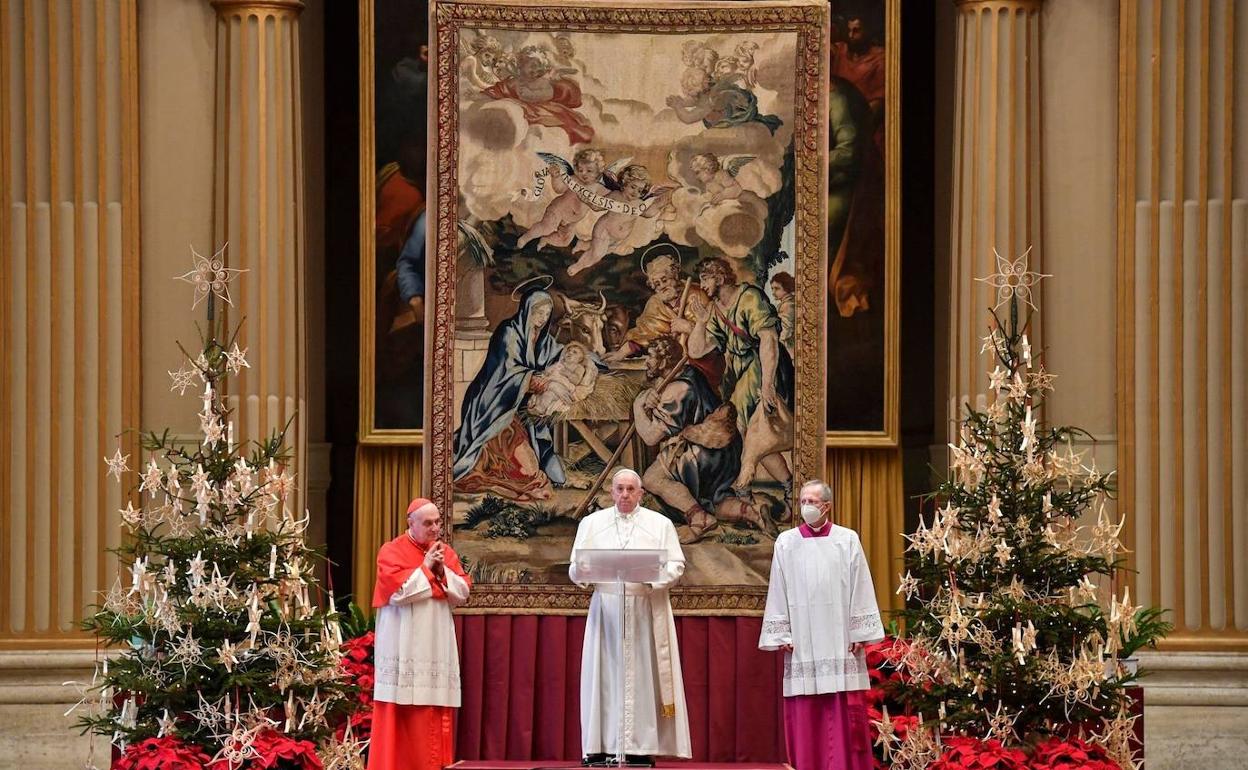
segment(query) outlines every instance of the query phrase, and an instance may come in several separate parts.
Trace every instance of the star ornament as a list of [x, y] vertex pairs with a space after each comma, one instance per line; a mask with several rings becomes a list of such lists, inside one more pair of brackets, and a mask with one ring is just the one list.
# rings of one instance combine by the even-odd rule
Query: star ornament
[[1014, 725], [1018, 715], [1005, 710], [1003, 703], [999, 701], [995, 713], [989, 712], [985, 709], [985, 715], [989, 726], [988, 737], [1007, 742], [1015, 737]]
[[193, 368], [188, 368], [184, 362], [177, 371], [167, 371], [172, 381], [171, 391], [177, 391], [180, 396], [185, 394], [187, 389], [191, 389], [196, 387], [196, 379], [199, 375], [199, 371]]
[[247, 270], [230, 268], [225, 265], [224, 253], [229, 244], [225, 244], [209, 258], [196, 252], [192, 245], [193, 266], [191, 270], [175, 279], [190, 283], [194, 288], [195, 294], [192, 310], [211, 293], [232, 306], [232, 301], [229, 291], [229, 284], [236, 275]]
[[324, 762], [325, 770], [364, 770], [365, 764], [363, 754], [369, 743], [368, 739], [361, 741], [352, 736], [349, 722], [343, 734], [340, 739], [334, 738], [321, 748], [320, 754]]
[[123, 456], [119, 447], [112, 457], [105, 457], [104, 460], [108, 468], [106, 475], [111, 475], [119, 482], [122, 474], [131, 471], [128, 465], [129, 453]]
[[242, 368], [251, 368], [245, 357], [247, 352], [246, 348], [240, 350], [236, 342], [231, 351], [226, 352], [226, 367], [231, 373], [236, 375], [240, 373]]
[[983, 278], [977, 278], [976, 281], [987, 283], [996, 290], [998, 300], [994, 309], [1016, 297], [1034, 309], [1038, 309], [1032, 301], [1032, 289], [1044, 278], [1052, 276], [1027, 270], [1027, 259], [1031, 251], [1031, 247], [1015, 260], [1004, 259], [994, 248], [993, 252], [997, 262], [997, 272]]
[[895, 594], [904, 596], [906, 599], [910, 599], [917, 595], [920, 587], [919, 581], [911, 575], [910, 571], [907, 571], [904, 576], [900, 576], [899, 584]]

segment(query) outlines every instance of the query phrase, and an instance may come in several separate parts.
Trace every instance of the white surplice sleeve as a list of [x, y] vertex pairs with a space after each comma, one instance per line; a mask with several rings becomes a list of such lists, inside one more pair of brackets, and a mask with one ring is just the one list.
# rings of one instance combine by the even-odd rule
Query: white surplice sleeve
[[661, 542], [666, 555], [666, 561], [663, 567], [663, 576], [661, 580], [650, 583], [651, 588], [658, 590], [670, 588], [681, 578], [685, 569], [685, 558], [674, 526], [670, 520], [660, 514], [662, 531]]
[[792, 633], [787, 596], [787, 590], [782, 559], [783, 549], [777, 546], [773, 551], [768, 590], [761, 632], [758, 645], [760, 650], [775, 651], [786, 645], [792, 645]]
[[423, 567], [417, 567], [400, 588], [391, 595], [390, 604], [398, 606], [409, 604], [423, 599], [432, 598], [432, 587]]
[[588, 587], [592, 585], [579, 573], [577, 564], [578, 552], [582, 549], [589, 547], [592, 538], [590, 530], [594, 516], [592, 515], [581, 520], [578, 526], [570, 557], [569, 576], [572, 582], [582, 587]]
[[851, 595], [849, 605], [849, 639], [850, 643], [861, 642], [867, 643], [883, 640], [884, 633], [870, 571], [858, 535], [853, 533], [852, 547], [853, 553], [850, 580]]
[[464, 604], [468, 601], [470, 593], [470, 587], [467, 581], [451, 570], [445, 570], [446, 578], [446, 585], [445, 589], [448, 604], [452, 608], [456, 608]]

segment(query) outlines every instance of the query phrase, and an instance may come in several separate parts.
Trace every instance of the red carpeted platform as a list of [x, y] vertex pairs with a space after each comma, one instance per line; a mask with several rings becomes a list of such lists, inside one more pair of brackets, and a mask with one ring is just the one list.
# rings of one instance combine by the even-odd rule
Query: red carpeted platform
[[[451, 766], [451, 770], [569, 770], [573, 768], [580, 768], [580, 763], [564, 763], [554, 760], [546, 762], [535, 760], [520, 761], [508, 760], [488, 761], [482, 760], [461, 760]], [[655, 770], [665, 769], [670, 770], [792, 770], [789, 765], [778, 763], [694, 763], [678, 760], [659, 760], [655, 765]]]

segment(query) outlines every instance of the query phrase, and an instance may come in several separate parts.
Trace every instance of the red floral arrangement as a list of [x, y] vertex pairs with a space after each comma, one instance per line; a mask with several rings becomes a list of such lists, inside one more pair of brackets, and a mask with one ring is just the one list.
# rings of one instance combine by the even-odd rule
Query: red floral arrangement
[[[341, 646], [342, 658], [342, 666], [352, 684], [360, 690], [357, 696], [359, 707], [351, 716], [349, 720], [353, 737], [358, 740], [366, 740], [370, 738], [373, 706], [373, 694], [375, 674], [374, 659], [375, 632], [370, 630], [363, 634], [345, 641]], [[339, 738], [345, 730], [339, 729]]]
[[231, 765], [227, 759], [221, 758], [207, 766], [206, 770], [323, 770], [323, 765], [317, 753], [315, 744], [307, 740], [294, 738], [276, 730], [268, 729], [258, 734], [251, 745], [252, 756], [240, 766]]
[[884, 760], [882, 745], [878, 743], [879, 732], [875, 724], [883, 719], [883, 711], [887, 709], [894, 733], [898, 739], [904, 740], [908, 734], [918, 723], [918, 717], [911, 714], [892, 695], [895, 684], [906, 681], [907, 675], [900, 668], [899, 663], [909, 650], [909, 643], [897, 637], [887, 636], [881, 641], [865, 645], [864, 650], [871, 688], [863, 693], [869, 722], [874, 766], [877, 770], [886, 770], [891, 765]]
[[1076, 737], [1063, 739], [1054, 737], [1036, 746], [1029, 766], [1030, 770], [1121, 770], [1120, 766], [1110, 758], [1104, 748], [1096, 744], [1092, 744]]
[[890, 713], [900, 713], [900, 706], [895, 706], [889, 698], [889, 691], [894, 683], [907, 682], [908, 676], [900, 669], [899, 662], [909, 650], [909, 644], [904, 640], [893, 637], [886, 637], [882, 641], [869, 644], [864, 647], [865, 658], [871, 687], [864, 695], [868, 705], [879, 711], [887, 702], [890, 708]]
[[210, 757], [197, 745], [184, 743], [175, 736], [148, 738], [140, 742], [129, 745], [113, 765], [114, 770], [201, 770], [210, 762]]
[[317, 753], [315, 744], [307, 740], [293, 738], [275, 730], [266, 730], [258, 735], [252, 745], [257, 757], [250, 763], [253, 770], [323, 770], [323, 765]]
[[[1104, 748], [1075, 737], [1067, 738], [1053, 737], [1039, 744], [1029, 757], [1018, 749], [1005, 747], [997, 739], [983, 740], [971, 737], [955, 736], [943, 739], [943, 752], [936, 762], [929, 766], [929, 770], [1120, 770], [1120, 766], [1110, 759]], [[882, 641], [866, 645], [864, 653], [872, 688], [864, 693], [873, 744], [874, 768], [885, 770], [890, 766], [884, 761], [882, 747], [877, 743], [879, 732], [876, 723], [881, 721], [886, 708], [896, 737], [903, 741], [918, 724], [918, 718], [909, 712], [894, 696], [896, 684], [906, 682], [906, 675], [898, 664], [910, 649], [907, 641], [893, 637], [887, 637]]]
[[938, 759], [929, 766], [929, 770], [1027, 770], [1029, 767], [1026, 756], [1021, 750], [1006, 748], [996, 739], [983, 740], [970, 737], [955, 736], [943, 740], [944, 751]]

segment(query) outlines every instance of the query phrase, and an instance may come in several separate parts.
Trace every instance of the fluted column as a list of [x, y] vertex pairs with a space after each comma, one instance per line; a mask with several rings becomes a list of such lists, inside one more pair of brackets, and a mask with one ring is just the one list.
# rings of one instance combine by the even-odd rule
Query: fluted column
[[247, 349], [249, 366], [233, 384], [232, 403], [236, 410], [237, 435], [244, 440], [260, 440], [290, 423], [286, 443], [293, 452], [291, 467], [300, 482], [294, 512], [302, 516], [305, 496], [306, 439], [306, 363], [304, 269], [304, 197], [298, 19], [304, 4], [298, 0], [211, 0], [217, 12], [216, 66], [217, 71], [214, 226], [214, 239], [218, 245], [228, 242], [227, 261], [231, 267], [244, 270], [232, 289], [233, 307], [225, 309], [231, 325], [244, 321], [238, 345]]
[[102, 458], [119, 450], [137, 467], [137, 429], [140, 412], [139, 245], [137, 10], [134, 0], [105, 3], [0, 0], [0, 648], [32, 649], [92, 644], [76, 630], [76, 621], [116, 577], [116, 557], [106, 551], [119, 545], [118, 512], [135, 482], [128, 474], [119, 485], [106, 476]]
[[1130, 553], [1134, 594], [1141, 603], [1166, 607], [1177, 629], [1166, 640], [1167, 649], [1248, 650], [1248, 364], [1248, 157], [1243, 150], [1248, 133], [1248, 7], [1241, 2], [1195, 2], [1191, 0], [1128, 0], [1121, 5], [1119, 69], [1120, 166], [1118, 196], [1118, 418], [1120, 441], [1120, 507], [1129, 513], [1122, 538]]
[[[976, 280], [997, 271], [993, 250], [1010, 259], [1032, 248], [1028, 263], [1031, 270], [1041, 271], [1040, 214], [1040, 0], [961, 0], [957, 1], [956, 83], [951, 215], [949, 417], [954, 419], [967, 401], [974, 403], [987, 391], [986, 359], [980, 356], [983, 337], [989, 332], [990, 310], [997, 301], [994, 288]], [[1032, 333], [1034, 344], [1038, 335], [1038, 327]]]

